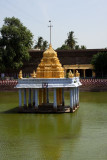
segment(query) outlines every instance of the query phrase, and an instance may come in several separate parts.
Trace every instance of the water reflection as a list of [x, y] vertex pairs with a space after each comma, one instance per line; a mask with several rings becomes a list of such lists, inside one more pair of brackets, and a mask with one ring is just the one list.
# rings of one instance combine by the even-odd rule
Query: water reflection
[[[1, 146], [5, 145], [6, 149], [11, 152], [13, 147], [16, 148], [15, 143], [17, 146], [18, 150], [22, 150], [21, 151], [24, 155], [28, 152], [33, 152], [34, 150], [35, 156], [36, 157], [38, 153], [38, 157], [39, 156], [47, 158], [51, 157], [54, 159], [58, 159], [61, 155], [62, 150], [66, 148], [65, 147], [69, 140], [69, 145], [73, 146], [73, 145], [73, 144], [77, 139], [78, 136], [79, 138], [81, 127], [81, 118], [82, 117], [78, 116], [78, 112], [73, 113], [75, 114], [59, 114], [61, 115], [55, 114], [27, 114], [18, 114], [12, 115], [14, 114], [9, 114], [0, 116], [0, 122], [2, 122], [2, 125], [5, 126], [3, 130], [4, 134], [2, 134], [2, 137], [3, 141], [1, 141]], [[8, 137], [5, 137], [6, 133], [8, 133]], [[71, 151], [74, 150], [74, 146]], [[10, 148], [10, 150], [9, 150], [6, 148]]]
[[[100, 159], [103, 160], [107, 159], [106, 147], [107, 145], [106, 141], [107, 137], [107, 126], [106, 128], [107, 120], [107, 92], [103, 93], [96, 93], [94, 92], [90, 93], [80, 93], [80, 108], [73, 114], [16, 114], [6, 113], [6, 111], [15, 108], [18, 104], [18, 100], [17, 93], [0, 93], [0, 152], [0, 160], [5, 160], [9, 159], [14, 160], [28, 160], [43, 159], [50, 160], [50, 159], [54, 160], [71, 159], [75, 160], [92, 159], [96, 160]], [[65, 96], [69, 96], [66, 93]], [[70, 102], [66, 101], [66, 104]]]

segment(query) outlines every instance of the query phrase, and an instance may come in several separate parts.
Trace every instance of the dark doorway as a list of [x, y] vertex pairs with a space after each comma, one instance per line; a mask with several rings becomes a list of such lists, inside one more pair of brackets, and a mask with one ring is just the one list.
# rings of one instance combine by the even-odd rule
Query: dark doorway
[[86, 72], [86, 78], [92, 78], [92, 70], [91, 69], [87, 69]]
[[84, 77], [83, 72], [83, 70], [81, 69], [77, 69], [80, 74], [80, 78], [83, 78]]

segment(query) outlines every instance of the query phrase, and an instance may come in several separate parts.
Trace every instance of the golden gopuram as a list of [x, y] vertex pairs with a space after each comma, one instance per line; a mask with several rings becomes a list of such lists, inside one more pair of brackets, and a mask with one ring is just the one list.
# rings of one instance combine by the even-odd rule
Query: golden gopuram
[[[21, 112], [31, 112], [40, 113], [49, 112], [47, 113], [55, 112], [60, 113], [73, 112], [78, 108], [79, 104], [79, 87], [81, 84], [79, 80], [79, 74], [77, 70], [74, 78], [74, 74], [70, 70], [68, 74], [68, 77], [64, 77], [64, 69], [61, 64], [59, 58], [58, 60], [57, 52], [53, 50], [52, 45], [50, 44], [48, 49], [47, 50], [43, 52], [43, 57], [41, 61], [36, 70], [31, 73], [31, 77], [29, 78], [23, 78], [22, 71], [19, 72], [19, 78], [18, 83], [15, 87], [19, 89], [19, 108]], [[66, 102], [64, 94], [64, 90], [66, 90], [66, 88], [69, 93], [69, 106]], [[24, 104], [22, 104], [22, 90], [24, 93]], [[51, 103], [50, 100], [50, 94], [53, 95], [53, 98], [51, 96]], [[28, 93], [28, 102], [27, 99], [27, 91]], [[53, 99], [53, 103], [52, 100], [52, 98]]]
[[40, 63], [37, 68], [36, 75], [37, 78], [64, 78], [64, 70], [57, 56], [57, 52], [54, 51], [51, 45], [49, 45], [49, 47], [43, 54], [43, 58], [42, 58]]

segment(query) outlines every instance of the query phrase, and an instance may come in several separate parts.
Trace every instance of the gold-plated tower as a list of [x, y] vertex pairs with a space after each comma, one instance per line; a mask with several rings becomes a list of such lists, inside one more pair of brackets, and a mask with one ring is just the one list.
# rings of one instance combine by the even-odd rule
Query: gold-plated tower
[[43, 58], [42, 58], [40, 63], [37, 68], [36, 75], [37, 78], [64, 78], [64, 69], [61, 64], [57, 56], [57, 52], [54, 51], [51, 45], [49, 45], [49, 47], [43, 54]]
[[22, 70], [20, 70], [18, 77], [20, 79], [24, 78], [22, 76]]

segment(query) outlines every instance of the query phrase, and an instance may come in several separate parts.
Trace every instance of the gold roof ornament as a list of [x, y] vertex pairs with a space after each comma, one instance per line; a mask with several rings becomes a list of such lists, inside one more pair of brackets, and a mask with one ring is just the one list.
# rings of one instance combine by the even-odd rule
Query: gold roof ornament
[[24, 78], [22, 76], [22, 70], [20, 70], [18, 77], [20, 79]]
[[68, 74], [68, 78], [73, 78], [74, 76], [74, 75], [71, 70], [70, 70]]
[[36, 74], [37, 76], [35, 77], [40, 78], [64, 78], [64, 69], [61, 64], [57, 56], [57, 52], [54, 51], [51, 44], [50, 44], [48, 49], [43, 53], [43, 58], [42, 58], [40, 63], [37, 68]]
[[36, 74], [35, 69], [31, 75], [32, 78], [36, 78]]
[[78, 70], [76, 70], [76, 77], [80, 77], [80, 72], [79, 74]]

